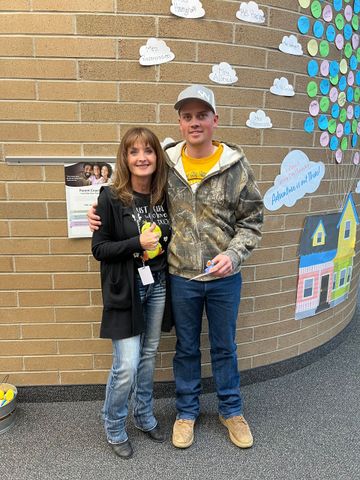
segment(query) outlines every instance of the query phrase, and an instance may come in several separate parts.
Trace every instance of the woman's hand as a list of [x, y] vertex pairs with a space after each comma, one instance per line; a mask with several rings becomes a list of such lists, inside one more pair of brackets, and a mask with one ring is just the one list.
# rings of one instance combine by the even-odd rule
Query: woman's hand
[[145, 250], [153, 250], [157, 247], [160, 236], [156, 233], [154, 233], [154, 229], [156, 228], [156, 224], [152, 222], [152, 224], [145, 232], [140, 234], [140, 241], [141, 247]]
[[100, 217], [96, 214], [96, 212], [97, 202], [94, 202], [92, 206], [88, 209], [87, 216], [90, 230], [93, 232], [96, 230], [98, 230], [101, 225]]

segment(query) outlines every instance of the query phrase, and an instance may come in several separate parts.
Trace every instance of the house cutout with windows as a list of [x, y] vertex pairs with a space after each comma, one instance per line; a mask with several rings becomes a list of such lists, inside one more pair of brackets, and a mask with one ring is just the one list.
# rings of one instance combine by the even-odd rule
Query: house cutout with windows
[[356, 228], [359, 223], [359, 219], [351, 193], [347, 197], [342, 212], [336, 213], [310, 216], [306, 218], [299, 249], [300, 260], [295, 319], [300, 319], [315, 315], [326, 309], [333, 307], [347, 299], [350, 287], [352, 275], [353, 258], [355, 254]]

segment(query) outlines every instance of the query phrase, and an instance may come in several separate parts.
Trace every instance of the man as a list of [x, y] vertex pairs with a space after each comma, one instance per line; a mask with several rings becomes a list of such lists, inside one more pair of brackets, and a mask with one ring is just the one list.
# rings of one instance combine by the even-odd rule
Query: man
[[93, 174], [93, 165], [90, 163], [86, 163], [86, 161], [83, 165], [83, 169], [80, 176], [79, 180], [79, 184], [82, 186], [87, 186], [91, 185], [91, 177]]
[[[240, 267], [260, 240], [263, 217], [263, 204], [251, 169], [240, 147], [214, 141], [213, 136], [218, 123], [214, 94], [210, 89], [200, 85], [192, 85], [181, 92], [174, 107], [179, 112], [179, 125], [184, 141], [168, 145], [165, 149], [169, 159], [168, 195], [169, 199], [169, 211], [173, 230], [168, 257], [171, 282], [172, 302], [177, 339], [176, 350], [173, 364], [176, 389], [177, 417], [173, 427], [172, 443], [177, 448], [188, 448], [194, 441], [194, 425], [199, 413], [199, 397], [201, 390], [201, 366], [200, 339], [203, 309], [207, 313], [212, 368], [218, 399], [219, 416], [221, 423], [228, 428], [231, 441], [240, 448], [250, 448], [254, 441], [249, 427], [243, 416], [243, 407], [240, 392], [240, 378], [238, 370], [235, 336], [241, 285]], [[91, 227], [97, 226], [91, 218], [97, 219], [93, 212], [89, 212]], [[203, 272], [206, 267], [210, 270], [207, 275], [192, 279]]]

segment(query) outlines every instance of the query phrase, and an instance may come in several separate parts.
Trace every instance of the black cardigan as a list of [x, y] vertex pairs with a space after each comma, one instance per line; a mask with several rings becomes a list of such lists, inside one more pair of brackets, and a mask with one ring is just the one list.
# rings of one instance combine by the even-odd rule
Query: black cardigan
[[[121, 201], [113, 196], [111, 192], [111, 187], [103, 187], [98, 199], [97, 213], [101, 218], [101, 226], [92, 236], [92, 252], [95, 258], [101, 262], [101, 281], [103, 301], [103, 309], [100, 338], [122, 339], [138, 335], [144, 331], [144, 322], [141, 301], [135, 278], [136, 269], [133, 254], [143, 252], [138, 236], [131, 238], [126, 238], [124, 233], [123, 224], [124, 209], [130, 208], [123, 205]], [[166, 295], [165, 308], [161, 331], [170, 331], [173, 324], [171, 312], [170, 287], [167, 272], [166, 279]]]

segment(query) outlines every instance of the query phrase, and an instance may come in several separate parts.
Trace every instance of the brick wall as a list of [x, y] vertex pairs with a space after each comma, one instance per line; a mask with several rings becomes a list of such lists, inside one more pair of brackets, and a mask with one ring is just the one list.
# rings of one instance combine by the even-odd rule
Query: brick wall
[[[239, 79], [235, 86], [211, 85], [216, 94], [220, 117], [219, 139], [241, 143], [253, 166], [263, 193], [271, 186], [285, 155], [293, 148], [301, 148], [313, 161], [322, 160], [329, 168], [316, 194], [307, 195], [293, 207], [266, 214], [264, 241], [243, 269], [244, 284], [238, 332], [240, 367], [246, 369], [268, 364], [295, 356], [323, 344], [343, 329], [351, 319], [354, 311], [360, 264], [356, 257], [350, 299], [335, 308], [301, 321], [294, 320], [298, 260], [297, 249], [305, 217], [310, 213], [337, 210], [330, 187], [331, 181], [340, 171], [320, 148], [314, 136], [303, 133], [303, 124], [309, 101], [306, 93], [308, 57], [295, 57], [281, 53], [277, 48], [283, 36], [295, 33], [299, 9], [297, 0], [269, 0], [261, 4], [266, 16], [266, 24], [258, 26], [238, 21], [235, 17], [240, 1], [202, 0], [207, 16], [200, 20], [183, 20], [169, 14], [170, 1], [156, 0], [0, 0], [0, 309], [0, 375], [10, 373], [12, 382], [19, 385], [91, 383], [105, 383], [110, 362], [110, 342], [98, 339], [101, 299], [98, 266], [90, 254], [90, 240], [67, 239], [63, 166], [8, 166], [4, 158], [11, 155], [32, 156], [114, 156], [121, 136], [131, 124], [147, 124], [163, 139], [168, 136], [179, 138], [173, 103], [179, 91], [190, 83], [208, 83], [212, 64], [227, 60], [236, 69]], [[140, 67], [138, 49], [152, 36], [164, 39], [177, 57], [173, 62], [154, 67]], [[175, 335], [171, 333], [162, 337], [157, 363], [156, 380], [171, 380]], [[275, 128], [263, 131], [246, 128], [245, 123], [251, 110], [263, 108], [271, 118]], [[291, 100], [268, 93], [273, 80], [285, 74], [298, 93]], [[209, 346], [204, 323], [203, 343], [204, 376], [210, 375]]]

